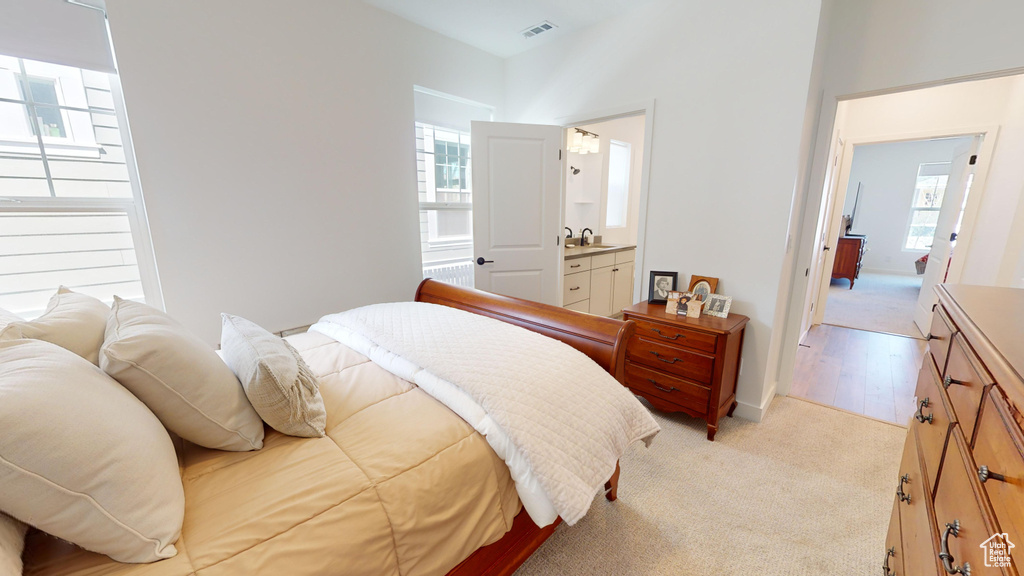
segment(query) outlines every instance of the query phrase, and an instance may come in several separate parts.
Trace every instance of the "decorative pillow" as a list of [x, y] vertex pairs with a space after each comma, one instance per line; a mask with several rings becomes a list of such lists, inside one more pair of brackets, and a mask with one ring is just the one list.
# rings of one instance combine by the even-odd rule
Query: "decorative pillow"
[[147, 405], [167, 428], [181, 437], [196, 444], [210, 448], [234, 451], [247, 451], [261, 448], [263, 444], [263, 422], [250, 404], [239, 381], [215, 351], [166, 314], [149, 306], [115, 297], [106, 331], [106, 337], [100, 355], [100, 366]]
[[222, 313], [221, 356], [242, 383], [245, 393], [255, 410], [268, 425], [285, 434], [302, 437], [323, 437], [326, 423], [326, 411], [315, 376], [295, 349], [284, 340], [246, 319]]
[[37, 340], [21, 339], [0, 342], [0, 420], [3, 424], [0, 451], [0, 508], [14, 517], [58, 537], [123, 562], [150, 562], [175, 555], [184, 515], [184, 496], [176, 454], [170, 437], [158, 420], [139, 400], [96, 367], [76, 355], [53, 344]]
[[104, 339], [104, 332], [110, 310], [103, 302], [91, 296], [73, 292], [62, 285], [51, 299], [43, 315], [31, 321], [13, 322], [0, 339], [7, 339], [13, 336], [7, 332], [15, 327], [20, 330], [20, 337], [35, 339], [50, 342], [71, 351], [98, 366], [98, 353]]
[[26, 525], [0, 512], [0, 576], [21, 576], [23, 569], [22, 557], [27, 529]]

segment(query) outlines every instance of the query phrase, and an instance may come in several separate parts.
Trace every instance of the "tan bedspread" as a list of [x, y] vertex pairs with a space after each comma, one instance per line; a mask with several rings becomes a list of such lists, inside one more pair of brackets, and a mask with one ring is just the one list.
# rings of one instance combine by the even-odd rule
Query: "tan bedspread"
[[510, 527], [521, 507], [507, 468], [478, 433], [448, 409], [411, 384], [388, 373], [359, 354], [321, 334], [307, 333], [289, 338], [319, 377], [328, 416], [326, 437], [314, 439], [288, 437], [267, 428], [264, 448], [254, 452], [222, 452], [184, 443], [180, 453], [186, 501], [185, 521], [176, 557], [149, 565], [121, 564], [36, 532], [28, 537], [25, 574], [76, 576], [108, 575], [153, 576], [281, 574], [296, 575], [350, 574], [367, 576], [444, 574], [481, 546], [498, 540]]

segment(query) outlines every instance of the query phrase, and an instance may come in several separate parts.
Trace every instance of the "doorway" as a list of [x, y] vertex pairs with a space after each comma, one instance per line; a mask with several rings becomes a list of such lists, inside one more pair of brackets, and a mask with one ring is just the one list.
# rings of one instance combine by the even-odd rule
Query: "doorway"
[[[847, 181], [845, 192], [837, 190], [836, 206], [841, 208], [840, 231], [832, 248], [835, 252], [832, 270], [823, 270], [822, 282], [828, 282], [828, 289], [821, 292], [825, 300], [819, 304], [821, 324], [920, 338], [925, 337], [915, 318], [928, 259], [935, 243], [959, 232], [957, 223], [962, 222], [962, 210], [973, 179], [973, 169], [966, 157], [976, 146], [972, 136], [918, 140], [904, 140], [853, 145], [853, 157], [848, 177], [839, 175]], [[939, 220], [954, 222], [953, 233], [946, 232]], [[936, 258], [948, 260], [947, 249]], [[949, 265], [936, 267], [945, 272]]]

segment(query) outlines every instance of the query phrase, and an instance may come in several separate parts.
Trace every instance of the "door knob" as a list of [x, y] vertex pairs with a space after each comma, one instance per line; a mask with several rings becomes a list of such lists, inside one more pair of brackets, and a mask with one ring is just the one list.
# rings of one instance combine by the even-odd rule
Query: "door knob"
[[476, 261], [477, 265], [483, 265], [486, 263], [493, 263], [493, 260], [486, 260], [482, 257], [478, 257]]
[[832, 248], [827, 245], [823, 247], [823, 251], [828, 251]]

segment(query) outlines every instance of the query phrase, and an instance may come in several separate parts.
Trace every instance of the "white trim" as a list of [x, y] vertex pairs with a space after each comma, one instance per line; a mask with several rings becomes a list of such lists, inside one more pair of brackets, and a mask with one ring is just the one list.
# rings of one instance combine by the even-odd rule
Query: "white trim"
[[[646, 297], [643, 288], [645, 265], [645, 251], [648, 215], [648, 207], [654, 120], [656, 99], [653, 98], [588, 113], [576, 114], [555, 119], [555, 124], [568, 128], [643, 114], [645, 118], [643, 160], [642, 160], [640, 193], [637, 228], [637, 241], [635, 257], [633, 303], [637, 303]], [[567, 161], [569, 154], [564, 154], [563, 163]], [[564, 213], [562, 223], [564, 227]]]
[[493, 106], [476, 101], [464, 98], [439, 91], [416, 85], [413, 85], [413, 91], [459, 103], [481, 108], [485, 109], [490, 111], [491, 115], [490, 121], [493, 121], [496, 108]]
[[778, 384], [778, 380], [771, 382], [763, 397], [759, 406], [743, 402], [737, 400], [737, 406], [733, 413], [735, 417], [759, 423], [763, 420], [774, 399], [777, 394]]

